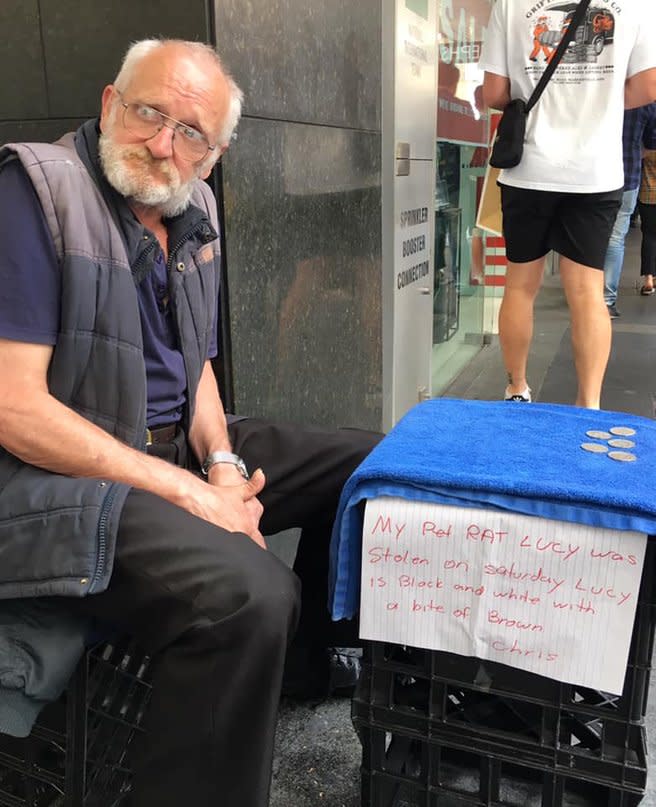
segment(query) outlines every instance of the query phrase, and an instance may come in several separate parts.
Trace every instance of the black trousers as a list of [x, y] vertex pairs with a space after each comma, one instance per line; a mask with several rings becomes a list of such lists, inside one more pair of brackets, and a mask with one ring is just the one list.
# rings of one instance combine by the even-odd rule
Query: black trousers
[[[135, 489], [128, 496], [120, 522], [113, 575], [106, 592], [76, 601], [73, 606], [137, 637], [152, 655], [153, 693], [143, 734], [134, 750], [132, 807], [218, 807], [265, 807], [268, 803], [274, 734], [286, 649], [296, 627], [302, 602], [298, 642], [314, 648], [334, 641], [326, 603], [329, 537], [339, 495], [346, 479], [381, 436], [358, 430], [323, 431], [245, 419], [229, 426], [234, 450], [243, 457], [250, 471], [261, 466], [268, 480], [261, 497], [265, 509], [261, 529], [266, 535], [297, 526], [303, 529], [295, 568], [302, 582], [303, 595], [296, 575], [277, 558], [244, 535], [224, 531], [151, 494]], [[184, 464], [184, 446], [178, 448], [177, 463]]]

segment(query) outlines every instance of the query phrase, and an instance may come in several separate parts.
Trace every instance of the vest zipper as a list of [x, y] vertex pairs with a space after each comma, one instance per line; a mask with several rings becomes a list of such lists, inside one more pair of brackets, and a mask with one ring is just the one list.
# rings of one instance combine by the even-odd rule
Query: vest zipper
[[[207, 225], [206, 221], [200, 221], [181, 238], [176, 242], [175, 247], [169, 250], [169, 256], [167, 262], [167, 271], [172, 269], [174, 259], [178, 251], [184, 244], [198, 233], [206, 229]], [[207, 241], [204, 243], [209, 243], [209, 241], [214, 240], [214, 236]]]
[[95, 573], [88, 589], [89, 593], [93, 593], [94, 588], [104, 573], [106, 564], [106, 532], [109, 515], [116, 493], [116, 483], [110, 483], [110, 489], [106, 496], [102, 506], [97, 535], [98, 539], [98, 552]]

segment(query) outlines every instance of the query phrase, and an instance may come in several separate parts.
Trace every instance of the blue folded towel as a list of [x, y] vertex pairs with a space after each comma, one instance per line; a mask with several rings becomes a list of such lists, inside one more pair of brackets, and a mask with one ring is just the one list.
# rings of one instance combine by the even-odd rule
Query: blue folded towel
[[[331, 608], [334, 619], [349, 618], [357, 612], [359, 596], [362, 520], [361, 501], [382, 496], [508, 511], [602, 527], [656, 534], [656, 422], [635, 415], [552, 404], [519, 404], [448, 399], [434, 399], [418, 405], [408, 412], [348, 479], [341, 496], [331, 542]], [[634, 458], [631, 462], [611, 458], [615, 452]], [[583, 450], [584, 443], [599, 446], [599, 453]], [[614, 440], [628, 441], [634, 445], [612, 446]]]

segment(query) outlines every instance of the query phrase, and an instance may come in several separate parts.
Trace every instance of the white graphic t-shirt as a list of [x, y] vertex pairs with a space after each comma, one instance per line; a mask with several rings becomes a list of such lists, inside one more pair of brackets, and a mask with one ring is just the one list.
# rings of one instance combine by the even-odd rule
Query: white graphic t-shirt
[[[630, 76], [656, 66], [656, 0], [592, 0], [574, 39], [528, 119], [523, 159], [517, 167], [503, 171], [500, 180], [503, 184], [540, 190], [591, 193], [621, 189], [624, 183], [622, 137], [625, 80]], [[558, 0], [496, 0], [485, 37], [479, 67], [483, 70], [510, 78], [510, 96], [527, 101], [572, 17], [577, 3]]]

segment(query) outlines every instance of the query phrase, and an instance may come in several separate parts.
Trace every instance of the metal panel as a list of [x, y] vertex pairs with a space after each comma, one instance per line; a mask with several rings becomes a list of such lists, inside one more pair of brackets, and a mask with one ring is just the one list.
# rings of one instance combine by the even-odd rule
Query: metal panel
[[435, 168], [434, 161], [436, 89], [436, 0], [383, 0], [383, 220], [387, 226], [383, 228], [383, 428], [388, 429], [413, 405], [431, 394], [431, 379], [434, 261], [433, 249]]

